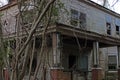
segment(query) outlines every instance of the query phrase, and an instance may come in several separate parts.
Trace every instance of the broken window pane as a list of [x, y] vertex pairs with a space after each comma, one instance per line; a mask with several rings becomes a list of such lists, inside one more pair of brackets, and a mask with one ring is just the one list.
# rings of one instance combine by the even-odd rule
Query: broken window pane
[[111, 35], [111, 24], [110, 23], [106, 23], [107, 33], [109, 35]]
[[78, 26], [78, 11], [71, 9], [71, 20], [70, 21], [71, 25], [76, 26]]
[[79, 22], [80, 25], [78, 26], [82, 29], [85, 29], [86, 25], [86, 14], [82, 13], [81, 12], [79, 18], [80, 24]]
[[116, 33], [118, 36], [120, 32], [119, 31], [119, 26], [116, 25]]

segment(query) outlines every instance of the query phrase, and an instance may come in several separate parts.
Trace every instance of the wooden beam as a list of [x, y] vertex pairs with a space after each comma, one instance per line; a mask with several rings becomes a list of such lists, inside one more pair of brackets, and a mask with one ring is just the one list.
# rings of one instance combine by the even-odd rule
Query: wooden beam
[[113, 36], [104, 35], [97, 33], [85, 30], [82, 30], [78, 28], [74, 28], [74, 27], [62, 24], [57, 24], [56, 31], [61, 33], [61, 34], [74, 37], [74, 32], [76, 35], [76, 36], [82, 39], [86, 39], [94, 41], [97, 41], [101, 43], [106, 43], [104, 44], [108, 45], [106, 44], [114, 46], [120, 45], [120, 39], [119, 38], [111, 37]]

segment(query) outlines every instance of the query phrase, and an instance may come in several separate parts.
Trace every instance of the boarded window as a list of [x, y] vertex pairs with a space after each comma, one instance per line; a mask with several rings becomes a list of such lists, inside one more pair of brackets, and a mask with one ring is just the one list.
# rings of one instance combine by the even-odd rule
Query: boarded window
[[113, 55], [109, 55], [111, 56], [108, 56], [108, 70], [116, 70], [117, 68], [117, 57]]
[[78, 65], [77, 69], [83, 71], [87, 71], [88, 69], [88, 56], [86, 55], [80, 55], [82, 56], [78, 57]]

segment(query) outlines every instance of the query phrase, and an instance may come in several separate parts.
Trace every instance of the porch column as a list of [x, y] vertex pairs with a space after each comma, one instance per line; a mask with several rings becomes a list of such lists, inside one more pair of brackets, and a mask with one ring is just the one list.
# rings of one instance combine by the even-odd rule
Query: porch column
[[51, 72], [52, 80], [59, 80], [59, 76], [61, 73], [61, 66], [60, 68], [61, 58], [60, 60], [61, 56], [60, 58], [61, 51], [60, 46], [60, 33], [53, 33], [52, 36], [52, 40], [53, 54], [53, 66], [51, 70]]
[[120, 80], [120, 46], [117, 46], [118, 52], [118, 80]]
[[93, 43], [93, 66], [97, 66], [95, 67], [99, 66], [99, 41], [98, 43], [97, 41]]
[[60, 45], [60, 33], [53, 33], [52, 39], [53, 51], [53, 62], [54, 66], [59, 66], [60, 64], [60, 52], [61, 54]]
[[101, 73], [102, 70], [99, 66], [99, 42], [95, 41], [97, 42], [93, 42], [93, 62], [92, 75], [92, 80], [102, 80], [102, 74], [101, 76], [102, 71]]

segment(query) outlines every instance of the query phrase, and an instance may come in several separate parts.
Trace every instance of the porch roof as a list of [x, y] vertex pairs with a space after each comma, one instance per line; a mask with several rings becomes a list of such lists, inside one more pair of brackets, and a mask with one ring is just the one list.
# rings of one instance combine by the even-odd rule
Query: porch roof
[[95, 41], [101, 42], [100, 43], [102, 48], [103, 47], [118, 46], [120, 46], [120, 38], [113, 37], [109, 35], [104, 35], [97, 33], [89, 31], [76, 28], [75, 28], [71, 26], [59, 23], [57, 23], [55, 29], [56, 27], [56, 32], [59, 32], [63, 35], [71, 36], [74, 37], [74, 32], [76, 36], [81, 39], [87, 39], [89, 42], [89, 40], [94, 42]]

